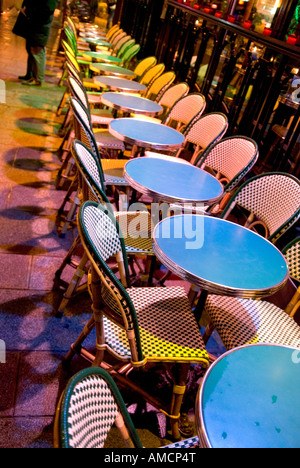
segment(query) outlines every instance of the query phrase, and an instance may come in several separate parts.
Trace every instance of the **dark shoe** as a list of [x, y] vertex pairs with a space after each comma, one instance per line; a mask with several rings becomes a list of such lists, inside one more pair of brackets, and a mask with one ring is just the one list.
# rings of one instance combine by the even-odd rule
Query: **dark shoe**
[[18, 79], [23, 81], [27, 81], [31, 79], [31, 77], [27, 75], [23, 75], [25, 76], [19, 76]]
[[41, 82], [36, 80], [35, 78], [31, 78], [31, 79], [22, 82], [23, 85], [34, 86], [41, 86], [42, 84]]

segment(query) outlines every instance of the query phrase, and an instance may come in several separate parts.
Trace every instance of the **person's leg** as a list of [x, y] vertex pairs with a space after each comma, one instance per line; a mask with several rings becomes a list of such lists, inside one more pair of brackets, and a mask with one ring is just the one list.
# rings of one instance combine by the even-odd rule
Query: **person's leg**
[[31, 50], [34, 60], [34, 77], [38, 83], [43, 83], [45, 79], [46, 57], [46, 52], [45, 47], [32, 47]]
[[45, 78], [46, 58], [46, 52], [45, 47], [38, 46], [36, 47], [30, 47], [30, 53], [29, 55], [32, 60], [32, 77], [28, 80], [22, 83], [25, 84], [39, 86], [43, 83]]
[[31, 47], [29, 41], [26, 41], [26, 50], [28, 55], [27, 62], [27, 70], [25, 75], [24, 76], [20, 76], [19, 79], [24, 80], [29, 80], [33, 77], [34, 59], [31, 53]]

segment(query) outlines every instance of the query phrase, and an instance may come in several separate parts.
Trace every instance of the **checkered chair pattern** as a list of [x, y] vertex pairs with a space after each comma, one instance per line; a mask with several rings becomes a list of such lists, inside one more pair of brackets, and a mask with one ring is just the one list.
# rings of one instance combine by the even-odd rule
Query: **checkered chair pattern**
[[176, 74], [174, 72], [170, 71], [162, 74], [151, 83], [146, 92], [145, 97], [146, 98], [153, 100], [155, 102], [157, 102], [162, 94], [164, 93], [164, 91], [168, 89], [176, 78]]
[[[236, 347], [254, 343], [268, 343], [300, 347], [300, 326], [294, 321], [293, 316], [300, 306], [300, 290], [298, 289], [290, 302], [284, 310], [266, 301], [243, 299], [223, 296], [209, 295], [205, 305], [205, 311], [210, 318], [211, 322], [209, 326], [209, 330], [205, 335], [207, 340], [210, 335], [213, 328], [217, 331], [226, 349], [229, 350]], [[299, 266], [300, 238], [297, 238], [289, 244], [283, 252], [285, 255], [291, 271], [291, 276], [299, 281]]]
[[175, 155], [173, 156], [161, 153], [157, 153], [150, 151], [145, 152], [145, 157], [152, 157], [175, 160], [176, 157], [180, 160], [181, 154], [186, 146], [190, 144], [194, 145], [194, 152], [189, 162], [193, 164], [197, 161], [200, 154], [208, 147], [221, 139], [227, 131], [228, 126], [228, 122], [227, 118], [224, 114], [216, 112], [217, 113], [210, 113], [193, 120], [189, 124], [183, 133], [185, 140], [184, 146], [176, 151]]
[[[97, 338], [96, 353], [93, 359], [95, 365], [100, 365], [104, 358], [104, 351], [110, 352], [121, 361], [124, 356], [118, 356], [116, 350], [110, 347], [104, 334], [103, 315], [122, 330], [115, 335], [116, 340], [125, 330], [130, 356], [125, 362], [133, 368], [146, 368], [149, 363], [180, 364], [181, 383], [174, 381], [173, 396], [168, 410], [164, 410], [170, 417], [174, 436], [178, 437], [178, 418], [185, 387], [186, 377], [190, 363], [201, 363], [204, 367], [208, 366], [209, 360], [198, 325], [192, 312], [186, 292], [183, 288], [131, 288], [130, 283], [127, 258], [124, 241], [117, 222], [106, 209], [93, 202], [86, 202], [81, 206], [78, 219], [78, 226], [83, 245], [92, 265], [90, 277], [90, 289], [93, 302], [93, 317], [71, 348], [65, 359], [68, 362], [76, 352], [85, 355], [82, 344], [95, 325]], [[118, 260], [120, 276], [120, 281], [108, 267], [107, 261], [112, 256]], [[161, 405], [153, 399], [153, 404], [161, 410]]]
[[[87, 368], [74, 375], [67, 384], [56, 410], [54, 429], [54, 448], [104, 448], [106, 439], [110, 430], [114, 425], [119, 428], [120, 433], [124, 441], [124, 445], [129, 448], [144, 448], [137, 433], [119, 390], [111, 377], [103, 368]], [[199, 440], [196, 436], [189, 439], [179, 441], [161, 448], [184, 449], [199, 448]]]
[[142, 445], [133, 425], [121, 395], [114, 381], [106, 371], [100, 368], [87, 368], [73, 376], [67, 385], [63, 393], [56, 412], [54, 438], [54, 448], [103, 448], [105, 441], [110, 430], [114, 424], [119, 428], [127, 447], [142, 448]]
[[266, 236], [271, 242], [275, 243], [300, 217], [300, 182], [296, 177], [285, 173], [276, 172], [272, 173], [265, 173], [247, 180], [237, 191], [225, 207], [221, 217], [225, 219], [229, 216], [233, 209], [237, 206], [241, 207], [249, 212], [249, 217], [245, 225], [250, 229], [254, 229], [259, 224], [263, 225], [266, 231]]
[[[105, 184], [101, 175], [101, 169], [97, 160], [91, 151], [84, 144], [75, 139], [72, 146], [72, 152], [78, 171], [78, 194], [79, 204], [89, 200], [95, 201], [100, 204], [104, 204], [113, 212], [113, 210], [105, 193], [102, 188]], [[127, 254], [133, 258], [137, 255], [145, 255], [153, 257], [151, 236], [152, 228], [151, 217], [147, 211], [143, 212], [114, 212], [114, 215], [120, 225], [121, 229], [125, 234], [124, 240]], [[71, 249], [70, 249], [56, 273], [56, 278], [60, 278], [64, 269], [68, 265], [75, 265], [75, 271], [72, 278], [67, 287], [62, 300], [58, 307], [57, 314], [62, 315], [71, 298], [78, 289], [83, 277], [87, 272], [89, 262], [85, 253], [81, 256], [81, 260], [77, 263], [73, 261], [74, 254], [78, 251], [81, 244], [80, 238], [76, 238]], [[147, 283], [149, 278], [147, 271], [137, 264], [141, 271], [143, 283]], [[131, 229], [131, 225], [138, 216], [138, 233]]]

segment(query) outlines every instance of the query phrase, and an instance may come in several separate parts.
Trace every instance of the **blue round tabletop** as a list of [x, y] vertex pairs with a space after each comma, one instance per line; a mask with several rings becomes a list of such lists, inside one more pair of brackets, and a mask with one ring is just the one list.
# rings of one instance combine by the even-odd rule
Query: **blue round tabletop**
[[108, 55], [104, 53], [100, 52], [86, 51], [85, 50], [82, 54], [84, 58], [91, 58], [96, 61], [107, 63], [113, 62], [114, 63], [119, 63], [119, 65], [122, 61], [121, 59], [114, 56]]
[[170, 127], [157, 123], [149, 122], [145, 120], [140, 120], [136, 118], [120, 118], [112, 121], [109, 126], [109, 130], [113, 135], [129, 144], [139, 146], [145, 148], [150, 148], [160, 150], [175, 150], [180, 148], [184, 142], [184, 137], [181, 133]]
[[134, 79], [137, 75], [132, 71], [126, 68], [110, 63], [91, 63], [89, 67], [90, 67], [90, 69], [96, 73], [101, 73], [105, 75], [109, 75], [116, 76], [124, 78]]
[[101, 100], [104, 105], [111, 107], [117, 110], [121, 110], [127, 112], [133, 112], [137, 114], [150, 115], [156, 115], [160, 114], [163, 110], [162, 106], [148, 99], [142, 97], [119, 93], [113, 92], [106, 92], [101, 95]]
[[210, 293], [247, 298], [259, 298], [269, 296], [283, 287], [287, 280], [289, 273], [287, 264], [283, 255], [275, 246], [263, 237], [248, 229], [235, 223], [222, 219], [209, 216], [183, 214], [163, 219], [154, 229], [153, 236], [153, 251], [162, 264], [182, 278]]
[[180, 164], [172, 161], [154, 158], [141, 157], [133, 159], [126, 163], [124, 171], [124, 177], [129, 184], [139, 192], [149, 196], [156, 200], [160, 200], [167, 202], [196, 203], [212, 202], [219, 199], [223, 193], [223, 188], [220, 182], [211, 175], [197, 167], [190, 164]]
[[223, 355], [213, 363], [207, 372], [198, 392], [196, 406], [196, 415], [197, 427], [200, 436], [204, 436], [206, 446], [214, 448], [300, 448], [300, 401], [299, 397], [300, 379], [300, 349], [275, 345], [257, 344], [234, 349]]
[[138, 82], [123, 78], [112, 76], [98, 76], [93, 79], [96, 83], [103, 87], [109, 88], [114, 91], [135, 92], [133, 93], [144, 91], [146, 90], [146, 86]]

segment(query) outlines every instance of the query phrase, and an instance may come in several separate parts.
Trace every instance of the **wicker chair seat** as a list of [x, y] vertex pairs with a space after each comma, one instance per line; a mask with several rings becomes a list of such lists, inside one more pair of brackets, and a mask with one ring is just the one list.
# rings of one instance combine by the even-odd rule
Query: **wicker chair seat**
[[270, 343], [291, 346], [300, 346], [300, 328], [296, 322], [286, 313], [278, 307], [266, 301], [262, 301], [210, 295], [206, 301], [205, 310], [208, 314], [224, 345], [227, 350], [240, 346], [252, 343]]
[[95, 138], [98, 148], [102, 149], [100, 148], [119, 150], [123, 152], [125, 151], [125, 147], [124, 143], [120, 140], [114, 137], [110, 134], [108, 130], [104, 129], [95, 129], [94, 132]]
[[[201, 337], [199, 334], [199, 328], [191, 312], [190, 304], [184, 288], [179, 287], [135, 288], [126, 289], [134, 305], [137, 315], [142, 348], [145, 358], [150, 362], [172, 361], [177, 362], [208, 362], [208, 355]], [[116, 351], [124, 358], [131, 356], [130, 351], [127, 344], [128, 340], [125, 331], [109, 320], [105, 319], [104, 324], [106, 344]], [[185, 346], [181, 345], [185, 342]]]

